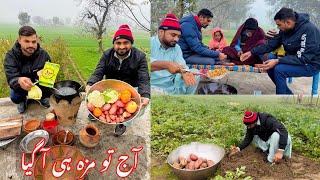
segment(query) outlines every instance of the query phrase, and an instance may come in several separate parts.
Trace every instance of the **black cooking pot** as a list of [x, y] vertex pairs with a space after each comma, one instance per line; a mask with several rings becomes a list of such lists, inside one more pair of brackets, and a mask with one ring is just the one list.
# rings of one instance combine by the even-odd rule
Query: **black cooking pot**
[[213, 94], [211, 95], [217, 94], [226, 95], [230, 95], [237, 94], [237, 89], [232, 86], [231, 85], [214, 82], [200, 82], [198, 87], [197, 90], [197, 94], [208, 95]]
[[[55, 83], [53, 87], [52, 92], [57, 102], [57, 103], [61, 100], [67, 100], [70, 104], [75, 97], [80, 96], [80, 92], [84, 90], [83, 89], [81, 85], [77, 82], [70, 80], [63, 80], [65, 81], [60, 81]], [[72, 93], [65, 94], [61, 93], [64, 88], [68, 87], [66, 88], [71, 88], [75, 91], [71, 91]]]

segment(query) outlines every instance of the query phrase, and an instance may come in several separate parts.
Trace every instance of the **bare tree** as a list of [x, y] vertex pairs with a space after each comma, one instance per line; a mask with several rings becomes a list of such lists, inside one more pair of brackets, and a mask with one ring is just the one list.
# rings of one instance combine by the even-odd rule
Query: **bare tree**
[[148, 31], [151, 30], [139, 20], [133, 11], [132, 8], [135, 4], [133, 0], [80, 0], [80, 4], [83, 8], [80, 21], [85, 29], [85, 31], [93, 33], [97, 40], [98, 41], [99, 51], [103, 53], [103, 44], [102, 42], [103, 36], [106, 32], [109, 21], [110, 22], [112, 13], [118, 14], [121, 13], [125, 13], [126, 8], [130, 12], [130, 16], [139, 26]]
[[158, 27], [161, 21], [165, 16], [168, 12], [172, 12], [174, 7], [174, 1], [172, 0], [150, 0], [151, 6], [151, 35], [152, 35], [156, 34]]
[[238, 25], [240, 23], [249, 16], [250, 5], [255, 1], [253, 0], [218, 0], [208, 1], [200, 0], [202, 1], [198, 1], [198, 6], [201, 10], [201, 8], [205, 7], [209, 9], [213, 12], [214, 18], [214, 22], [213, 20], [212, 26], [218, 26], [226, 28], [231, 28], [231, 25], [234, 24]]
[[32, 18], [32, 22], [37, 25], [40, 26], [44, 26], [46, 22], [45, 18], [44, 18], [40, 16], [33, 16]]
[[186, 14], [184, 13], [189, 13], [194, 12], [194, 11], [196, 7], [196, 2], [198, 1], [194, 0], [174, 0], [175, 4], [175, 7], [174, 12], [177, 16], [179, 19], [183, 17]]
[[81, 22], [84, 27], [85, 27], [86, 31], [91, 32], [93, 33], [98, 41], [99, 51], [103, 53], [103, 45], [102, 43], [103, 35], [106, 31], [107, 23], [109, 21], [112, 8], [115, 7], [119, 0], [84, 0], [79, 3], [83, 4], [83, 10], [81, 16]]
[[270, 6], [273, 7], [268, 14], [269, 14], [271, 18], [270, 20], [273, 21], [274, 14], [282, 7], [286, 7], [291, 8], [298, 12], [308, 13], [310, 15], [311, 21], [315, 23], [316, 25], [320, 26], [320, 15], [319, 11], [320, 5], [320, 1], [318, 0], [308, 0], [304, 1], [296, 0], [266, 0], [267, 4], [268, 2]]
[[[126, 17], [130, 19], [136, 23], [140, 28], [145, 31], [150, 32], [151, 30], [149, 26], [150, 24], [150, 19], [145, 16], [142, 11], [140, 6], [136, 3], [132, 1], [125, 0], [121, 0], [121, 1], [125, 7], [130, 13], [128, 14], [127, 12], [125, 13]], [[134, 12], [132, 7], [134, 7], [134, 6], [139, 8], [139, 13], [142, 18], [143, 19], [138, 18], [136, 13]], [[149, 4], [151, 3], [149, 1], [145, 1], [142, 3]], [[144, 23], [145, 22], [147, 23]]]

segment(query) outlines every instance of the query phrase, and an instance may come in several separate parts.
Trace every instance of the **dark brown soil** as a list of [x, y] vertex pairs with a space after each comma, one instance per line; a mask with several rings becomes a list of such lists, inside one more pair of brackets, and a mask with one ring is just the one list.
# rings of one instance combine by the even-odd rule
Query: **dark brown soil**
[[254, 147], [250, 146], [241, 152], [241, 153], [230, 158], [226, 157], [222, 160], [220, 168], [221, 168], [221, 172], [225, 172], [229, 170], [235, 171], [237, 167], [244, 166], [246, 167], [246, 175], [254, 178], [255, 179], [320, 179], [320, 164], [313, 161], [305, 157], [298, 154], [294, 153], [290, 160], [282, 160], [282, 162], [277, 164], [271, 165], [265, 162], [266, 156], [267, 155]]

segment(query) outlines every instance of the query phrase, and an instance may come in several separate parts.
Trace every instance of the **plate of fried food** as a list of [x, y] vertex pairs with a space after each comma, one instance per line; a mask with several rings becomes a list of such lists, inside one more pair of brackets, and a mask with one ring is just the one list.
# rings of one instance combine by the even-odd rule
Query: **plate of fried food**
[[229, 72], [225, 67], [220, 67], [222, 68], [217, 68], [213, 70], [204, 70], [202, 73], [206, 75], [205, 77], [212, 80], [219, 80], [225, 77]]

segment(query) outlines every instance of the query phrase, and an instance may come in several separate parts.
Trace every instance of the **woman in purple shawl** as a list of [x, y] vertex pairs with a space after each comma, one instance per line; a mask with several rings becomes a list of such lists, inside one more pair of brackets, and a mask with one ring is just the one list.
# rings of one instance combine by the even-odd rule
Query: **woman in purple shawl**
[[246, 61], [242, 61], [240, 60], [240, 56], [244, 53], [249, 51], [253, 48], [257, 46], [265, 43], [265, 34], [263, 30], [258, 26], [258, 23], [256, 19], [252, 18], [248, 18], [245, 22], [245, 23], [241, 25], [237, 31], [237, 32], [230, 45], [230, 46], [224, 48], [222, 52], [226, 54], [228, 58], [232, 62], [237, 65], [250, 65], [254, 66], [254, 64], [258, 64], [262, 63], [261, 59], [257, 56], [252, 56], [248, 59]]

